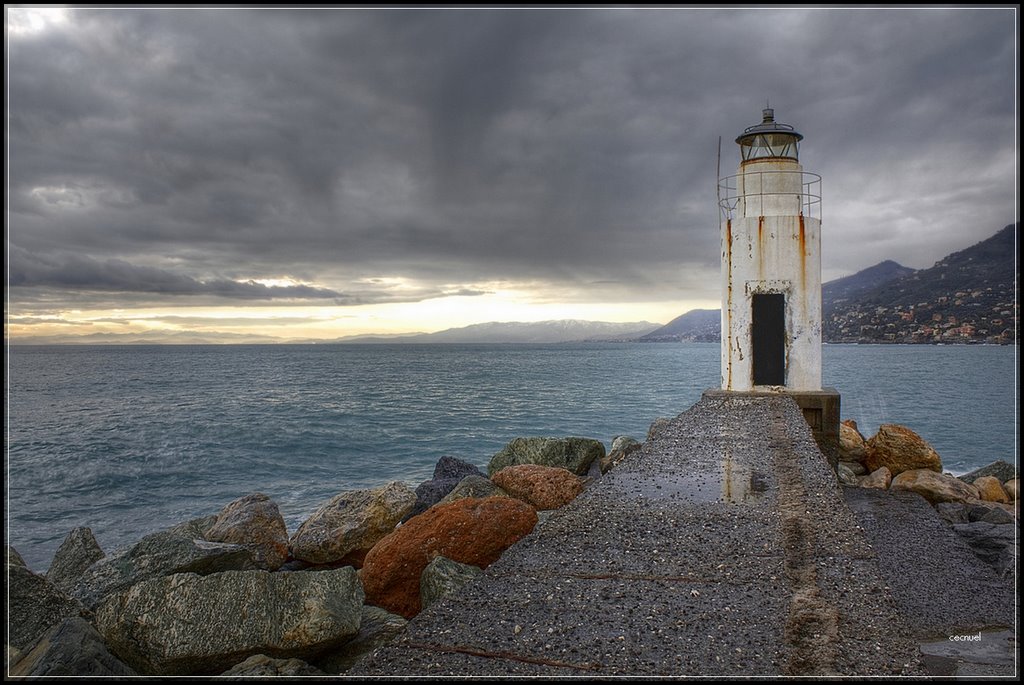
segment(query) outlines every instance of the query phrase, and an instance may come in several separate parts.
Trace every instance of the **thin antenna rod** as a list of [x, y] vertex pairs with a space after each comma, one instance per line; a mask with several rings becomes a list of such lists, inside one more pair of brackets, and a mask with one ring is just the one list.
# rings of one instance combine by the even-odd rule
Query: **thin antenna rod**
[[720, 169], [721, 161], [721, 136], [718, 136], [718, 148], [716, 172], [716, 194], [720, 212], [721, 210], [721, 187], [720, 183], [721, 175]]

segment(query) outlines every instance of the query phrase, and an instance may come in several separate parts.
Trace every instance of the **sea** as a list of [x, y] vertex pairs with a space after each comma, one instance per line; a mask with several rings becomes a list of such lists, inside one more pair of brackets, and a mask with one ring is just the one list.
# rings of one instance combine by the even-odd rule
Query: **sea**
[[[571, 344], [9, 346], [7, 364], [6, 522], [8, 539], [34, 571], [44, 572], [68, 530], [87, 525], [107, 553], [175, 523], [215, 512], [234, 498], [263, 491], [279, 504], [290, 532], [324, 501], [345, 490], [374, 487], [398, 479], [413, 487], [430, 477], [438, 457], [450, 454], [482, 466], [511, 439], [522, 436], [581, 436], [599, 439], [608, 447], [615, 436], [628, 435], [642, 440], [655, 417], [674, 417], [698, 401], [703, 390], [719, 386], [719, 344], [664, 344], [593, 343]], [[823, 352], [824, 384], [840, 391], [843, 419], [854, 419], [868, 438], [885, 422], [907, 425], [936, 447], [946, 470], [960, 475], [998, 459], [1017, 462], [1018, 371], [1016, 346], [825, 345]]]

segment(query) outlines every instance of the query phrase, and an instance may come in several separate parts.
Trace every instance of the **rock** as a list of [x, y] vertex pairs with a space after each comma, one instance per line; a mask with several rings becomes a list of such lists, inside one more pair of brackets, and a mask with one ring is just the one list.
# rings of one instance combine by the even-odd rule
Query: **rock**
[[942, 502], [934, 506], [940, 517], [952, 524], [967, 523], [969, 520], [966, 504], [959, 502]]
[[456, 562], [443, 556], [436, 556], [423, 570], [420, 580], [420, 591], [421, 605], [424, 610], [445, 595], [458, 589], [484, 572], [478, 566]]
[[642, 448], [642, 443], [629, 436], [617, 436], [613, 439], [611, 447], [608, 453], [600, 462], [600, 468], [602, 474], [618, 465], [621, 461], [634, 452]]
[[87, 568], [94, 563], [105, 556], [90, 528], [84, 527], [72, 529], [56, 552], [46, 576], [49, 581], [66, 592], [70, 592]]
[[592, 462], [596, 459], [601, 460], [605, 455], [604, 445], [597, 440], [575, 437], [561, 438], [531, 437], [514, 439], [499, 452], [493, 456], [488, 465], [488, 475], [492, 476], [504, 467], [521, 464], [534, 464], [564, 468], [578, 475], [586, 475]]
[[1004, 508], [1005, 505], [995, 502], [980, 500], [975, 500], [966, 505], [966, 512], [967, 522], [981, 521], [998, 524], [1007, 523], [1013, 523], [1015, 520], [1013, 513]]
[[264, 571], [231, 571], [204, 576], [188, 573], [149, 579], [109, 597], [96, 612], [97, 626], [114, 652], [140, 673], [155, 675], [220, 674], [253, 654], [309, 660], [342, 644], [358, 632], [363, 593], [353, 567], [303, 573], [271, 573]]
[[897, 476], [905, 471], [926, 469], [941, 473], [942, 466], [940, 457], [928, 443], [911, 430], [903, 426], [892, 424], [883, 424], [876, 435], [866, 442], [867, 454], [864, 463], [868, 470], [872, 472], [883, 466], [887, 467], [893, 475]]
[[257, 568], [251, 551], [239, 545], [209, 542], [202, 539], [186, 537], [172, 529], [146, 536], [131, 548], [104, 558], [89, 566], [72, 589], [71, 594], [92, 610], [107, 596], [148, 579], [180, 573], [193, 573], [204, 575], [230, 570], [245, 570]]
[[205, 534], [208, 529], [216, 523], [218, 515], [216, 514], [196, 518], [175, 525], [161, 532], [172, 534], [191, 539], [205, 539]]
[[432, 479], [421, 483], [415, 490], [417, 499], [413, 508], [405, 517], [403, 521], [419, 514], [440, 501], [452, 491], [462, 479], [468, 476], [484, 477], [478, 467], [465, 461], [449, 456], [442, 456], [435, 466]]
[[322, 564], [342, 561], [349, 557], [358, 562], [377, 541], [393, 531], [395, 527], [416, 503], [416, 494], [402, 482], [395, 481], [378, 488], [342, 492], [323, 505], [306, 521], [299, 528], [291, 538], [291, 549], [293, 557], [309, 562]]
[[513, 497], [524, 501], [539, 510], [558, 509], [574, 499], [581, 493], [586, 481], [563, 468], [542, 466], [533, 464], [524, 464], [504, 468], [492, 476], [492, 482], [500, 487]]
[[889, 488], [892, 480], [892, 475], [886, 467], [881, 467], [868, 475], [858, 479], [860, 487], [880, 489], [884, 490]]
[[659, 417], [652, 422], [648, 430], [646, 437], [646, 441], [652, 441], [657, 439], [671, 423], [671, 418]]
[[366, 592], [367, 602], [408, 618], [415, 616], [420, 610], [420, 577], [423, 570], [434, 557], [440, 555], [459, 562], [484, 568], [495, 561], [503, 551], [530, 532], [538, 521], [534, 508], [517, 499], [502, 497], [463, 498], [446, 504], [439, 504], [405, 524], [383, 539], [367, 554], [361, 574]]
[[855, 486], [859, 485], [857, 477], [850, 468], [847, 467], [843, 462], [839, 462], [836, 467], [836, 473], [839, 481], [844, 484]]
[[14, 564], [7, 566], [8, 623], [9, 633], [7, 637], [7, 643], [23, 652], [53, 626], [68, 618], [81, 616], [88, 617], [88, 613], [81, 603], [71, 597], [41, 576], [34, 573], [26, 567]]
[[853, 461], [843, 461], [841, 460], [837, 463], [845, 466], [856, 476], [868, 475], [868, 472], [861, 462]]
[[7, 566], [17, 566], [27, 568], [27, 565], [21, 556], [13, 546], [7, 545]]
[[81, 617], [69, 617], [46, 631], [11, 669], [10, 676], [136, 676], [136, 672], [111, 653], [100, 635], [90, 623]]
[[1016, 466], [1003, 460], [998, 460], [985, 466], [958, 477], [968, 483], [973, 483], [977, 478], [985, 476], [991, 476], [996, 477], [1002, 484], [1017, 477], [1018, 472]]
[[892, 479], [890, 489], [908, 490], [918, 493], [934, 505], [940, 502], [967, 502], [973, 499], [979, 499], [977, 489], [972, 485], [967, 484], [953, 476], [936, 472], [928, 469], [916, 469], [902, 472]]
[[864, 438], [860, 433], [854, 421], [847, 420], [840, 423], [839, 430], [839, 459], [843, 461], [859, 462], [863, 462], [866, 456], [866, 443]]
[[326, 673], [334, 675], [344, 675], [359, 659], [395, 638], [404, 631], [408, 621], [404, 618], [377, 607], [366, 605], [362, 607], [360, 628], [358, 634], [351, 640], [327, 656], [321, 657], [317, 664]]
[[457, 482], [470, 475], [484, 476], [483, 472], [475, 465], [466, 461], [450, 456], [442, 456], [438, 461], [435, 466], [432, 479], [437, 480], [454, 480]]
[[204, 536], [207, 541], [241, 545], [252, 552], [256, 567], [272, 571], [278, 569], [288, 558], [288, 535], [285, 523], [277, 504], [264, 493], [254, 493], [235, 500], [224, 507], [219, 513], [210, 527], [205, 530]]
[[482, 476], [467, 476], [447, 495], [438, 504], [446, 504], [460, 499], [469, 498], [481, 498], [498, 496], [501, 497], [509, 497], [508, 493], [487, 478]]
[[1018, 479], [1016, 478], [1006, 481], [1003, 485], [1004, 489], [1011, 501], [1018, 501], [1018, 491], [1019, 493]]
[[324, 672], [299, 659], [275, 659], [263, 654], [257, 654], [250, 657], [221, 674], [226, 677], [247, 677], [325, 675]]
[[964, 538], [977, 556], [994, 567], [999, 574], [1004, 575], [1015, 569], [1016, 552], [1016, 526], [1008, 524], [996, 524], [979, 521], [953, 525], [953, 529]]
[[992, 476], [983, 476], [974, 480], [973, 484], [979, 491], [980, 499], [991, 502], [1000, 502], [1005, 503], [1011, 501], [1001, 483], [998, 479]]

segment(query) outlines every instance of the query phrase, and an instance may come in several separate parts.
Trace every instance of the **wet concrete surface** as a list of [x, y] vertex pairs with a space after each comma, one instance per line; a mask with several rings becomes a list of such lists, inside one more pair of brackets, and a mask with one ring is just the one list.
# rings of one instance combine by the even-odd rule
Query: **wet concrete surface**
[[407, 676], [646, 676], [921, 675], [918, 648], [878, 567], [878, 560], [849, 509], [797, 405], [787, 397], [705, 397], [569, 505], [556, 512], [469, 585], [433, 605], [409, 623], [405, 634], [357, 664], [350, 675]]

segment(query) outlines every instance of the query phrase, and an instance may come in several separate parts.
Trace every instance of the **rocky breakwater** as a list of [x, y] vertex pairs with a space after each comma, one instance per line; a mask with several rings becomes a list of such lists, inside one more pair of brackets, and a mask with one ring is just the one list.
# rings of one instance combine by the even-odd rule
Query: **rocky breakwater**
[[975, 554], [1006, 576], [1015, 566], [1017, 555], [1018, 475], [1016, 467], [1004, 461], [998, 461], [968, 474], [957, 476], [943, 472], [941, 457], [927, 441], [907, 427], [884, 423], [875, 436], [865, 440], [853, 420], [845, 420], [840, 425], [840, 460], [837, 467], [838, 478], [844, 485], [895, 491], [911, 491], [923, 497], [971, 547]]
[[580, 438], [519, 438], [495, 455], [487, 466], [494, 481], [473, 464], [451, 457], [441, 457], [430, 480], [413, 490], [398, 481], [374, 489], [344, 491], [321, 504], [290, 536], [276, 502], [257, 492], [228, 503], [218, 514], [193, 519], [154, 533], [107, 556], [88, 528], [73, 529], [59, 548], [45, 577], [29, 570], [15, 549], [8, 547], [9, 615], [7, 662], [11, 676], [111, 676], [222, 675], [235, 677], [343, 674], [361, 656], [396, 636], [423, 605], [439, 601], [471, 580], [513, 544], [534, 530], [540, 512], [565, 505], [591, 481], [581, 475], [596, 471], [605, 452], [601, 442]]

